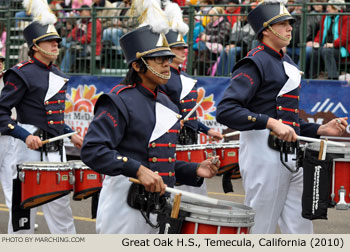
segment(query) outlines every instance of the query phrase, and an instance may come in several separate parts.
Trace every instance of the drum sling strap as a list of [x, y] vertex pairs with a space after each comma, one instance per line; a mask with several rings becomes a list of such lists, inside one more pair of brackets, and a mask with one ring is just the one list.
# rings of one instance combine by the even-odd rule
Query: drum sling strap
[[[48, 152], [56, 152], [58, 151], [61, 158], [61, 162], [63, 162], [63, 140], [58, 140], [58, 141], [47, 143], [38, 149], [36, 150], [39, 151], [40, 151], [41, 157], [41, 163], [43, 160], [43, 154], [45, 153], [46, 157], [48, 154]], [[37, 129], [33, 134], [35, 136], [39, 136], [41, 140], [45, 140], [54, 137], [55, 136], [46, 131], [41, 129]]]
[[198, 138], [198, 133], [192, 129], [186, 126], [183, 126], [180, 130], [179, 137], [178, 135], [179, 144], [184, 145], [188, 145], [197, 144]]
[[330, 201], [330, 193], [332, 173], [333, 161], [334, 158], [340, 158], [344, 156], [343, 154], [337, 154], [327, 153], [325, 160], [319, 160], [317, 151], [308, 150], [306, 149], [304, 157], [302, 160], [303, 174], [303, 183], [302, 206], [302, 216], [306, 219], [312, 220], [317, 219], [327, 219], [327, 213], [328, 207], [335, 207], [335, 202]]
[[[161, 196], [157, 193], [147, 192], [144, 187], [145, 186], [133, 183], [130, 187], [127, 198], [127, 202], [130, 207], [140, 211], [142, 215], [150, 226], [154, 228], [160, 228], [161, 232], [174, 233], [180, 233], [181, 228], [184, 217], [181, 217], [181, 214], [179, 214], [180, 217], [176, 219], [170, 217], [171, 207], [165, 196]], [[152, 223], [149, 217], [151, 213], [153, 214], [157, 214], [157, 223]]]

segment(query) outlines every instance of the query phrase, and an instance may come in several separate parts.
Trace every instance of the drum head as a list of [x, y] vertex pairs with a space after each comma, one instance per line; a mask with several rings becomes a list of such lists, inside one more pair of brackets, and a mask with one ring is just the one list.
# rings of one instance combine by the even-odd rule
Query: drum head
[[18, 164], [18, 169], [23, 170], [46, 170], [50, 171], [63, 170], [71, 170], [71, 169], [68, 163], [64, 162], [26, 162]]

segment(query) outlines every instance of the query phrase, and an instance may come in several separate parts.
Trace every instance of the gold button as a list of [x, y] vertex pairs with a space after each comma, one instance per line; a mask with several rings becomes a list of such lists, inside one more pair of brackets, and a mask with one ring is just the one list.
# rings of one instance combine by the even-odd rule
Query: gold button
[[122, 159], [122, 156], [118, 156], [117, 159], [120, 160]]
[[195, 101], [194, 97], [193, 99], [192, 97], [192, 102]]
[[185, 112], [187, 112], [187, 109], [182, 110]]
[[128, 158], [127, 157], [123, 157], [122, 159], [125, 164], [128, 160]]
[[61, 102], [60, 100], [57, 101], [59, 105]]
[[154, 142], [150, 145], [154, 148], [156, 147], [156, 143]]
[[298, 96], [298, 101], [300, 98], [300, 96]]
[[47, 101], [43, 104], [48, 105], [49, 105], [49, 101]]
[[297, 109], [295, 109], [295, 113], [298, 113], [300, 111]]
[[58, 111], [60, 112], [61, 115], [63, 112], [63, 110]]
[[281, 110], [282, 110], [282, 106], [279, 106], [278, 109]]
[[279, 122], [282, 122], [282, 119], [279, 119]]
[[250, 121], [252, 120], [252, 116], [249, 115], [248, 118], [249, 122]]
[[173, 176], [173, 173], [171, 172], [169, 172], [169, 177]]
[[12, 131], [15, 127], [11, 124], [8, 124], [8, 129], [9, 127]]
[[256, 118], [254, 116], [252, 119], [252, 122], [255, 122], [256, 120]]
[[181, 100], [180, 103], [184, 103], [184, 100]]
[[296, 126], [296, 124], [297, 123], [293, 122], [293, 126]]
[[52, 125], [54, 122], [51, 120], [49, 123]]
[[152, 160], [153, 163], [156, 163], [157, 161], [157, 157], [153, 157]]
[[179, 120], [181, 117], [181, 115], [178, 114], [177, 117]]
[[168, 147], [171, 148], [172, 147], [172, 143], [169, 142]]
[[64, 82], [68, 82], [68, 79], [64, 79]]
[[65, 124], [64, 123], [63, 119], [62, 121], [60, 121], [61, 124]]
[[52, 110], [50, 110], [47, 112], [51, 115], [52, 114]]
[[160, 173], [158, 171], [154, 171], [156, 172], [154, 173], [158, 175]]
[[173, 162], [172, 161], [172, 158], [170, 156], [168, 159], [169, 163]]

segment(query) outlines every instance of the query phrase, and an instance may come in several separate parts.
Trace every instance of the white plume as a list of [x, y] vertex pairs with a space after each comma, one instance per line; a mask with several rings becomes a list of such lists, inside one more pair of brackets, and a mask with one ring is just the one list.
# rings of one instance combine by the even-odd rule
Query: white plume
[[183, 36], [187, 34], [189, 29], [188, 25], [185, 22], [184, 24], [182, 12], [178, 4], [173, 2], [167, 1], [165, 4], [165, 8], [164, 12], [167, 17], [169, 21], [170, 29], [174, 30], [172, 31], [178, 32]]
[[288, 0], [264, 0], [263, 3], [281, 3], [285, 5], [287, 4]]
[[57, 19], [55, 15], [54, 15], [47, 2], [47, 0], [23, 0], [23, 2], [22, 3], [27, 12], [27, 13], [32, 15], [34, 21], [37, 21], [43, 25], [52, 24], [56, 23]]
[[169, 26], [168, 21], [163, 11], [160, 6], [160, 0], [134, 0], [132, 6], [133, 4], [133, 15], [139, 17], [139, 20], [140, 26], [150, 25], [152, 29], [153, 32], [160, 33], [164, 33], [166, 34], [169, 30]]

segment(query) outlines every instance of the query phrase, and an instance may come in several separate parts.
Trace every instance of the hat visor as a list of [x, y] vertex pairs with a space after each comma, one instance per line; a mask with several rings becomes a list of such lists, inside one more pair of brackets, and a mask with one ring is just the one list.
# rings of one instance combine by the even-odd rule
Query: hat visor
[[270, 24], [271, 25], [287, 20], [289, 20], [291, 25], [292, 24], [295, 22], [295, 18], [291, 16], [287, 15], [286, 16], [282, 16], [272, 21]]
[[170, 56], [175, 57], [176, 55], [169, 50], [165, 50], [163, 51], [159, 51], [148, 54], [143, 57], [151, 57], [166, 56]]
[[183, 47], [188, 48], [188, 45], [186, 43], [182, 42], [177, 42], [179, 43], [171, 44], [169, 46], [170, 48], [179, 47]]
[[59, 44], [62, 40], [62, 38], [60, 36], [56, 35], [51, 35], [44, 37], [36, 41], [37, 44], [41, 42], [52, 40], [56, 40]]

